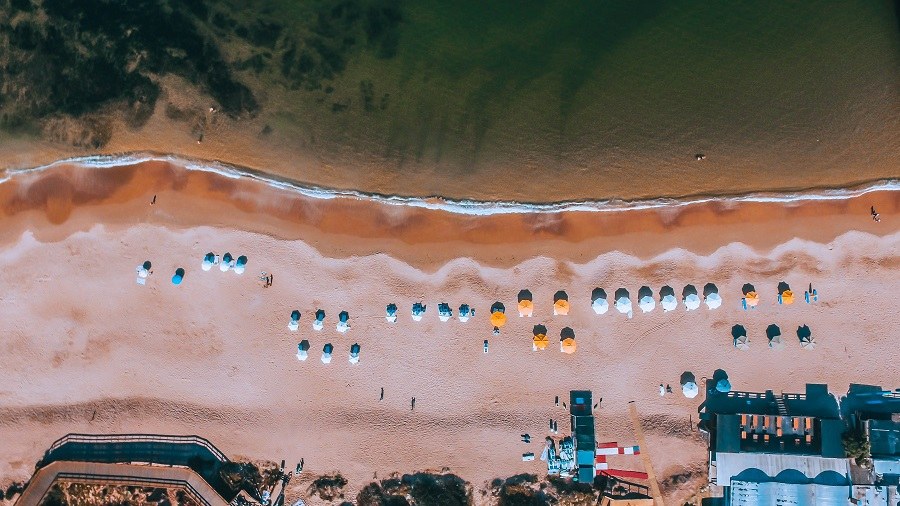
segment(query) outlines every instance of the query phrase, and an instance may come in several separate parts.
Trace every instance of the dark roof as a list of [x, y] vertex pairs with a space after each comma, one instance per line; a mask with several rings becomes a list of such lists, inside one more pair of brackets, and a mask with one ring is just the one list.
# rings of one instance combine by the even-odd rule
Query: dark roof
[[740, 417], [737, 415], [720, 415], [717, 417], [716, 438], [716, 446], [715, 451], [720, 452], [740, 452]]
[[591, 391], [582, 391], [574, 390], [570, 392], [570, 413], [573, 415], [590, 415], [592, 412], [592, 395]]
[[896, 422], [889, 420], [869, 420], [867, 423], [867, 428], [871, 449], [872, 455], [878, 457], [882, 456], [887, 457], [900, 457], [900, 422]]
[[704, 404], [705, 411], [709, 413], [722, 414], [744, 414], [779, 415], [778, 402], [779, 398], [783, 403], [788, 416], [803, 416], [826, 419], [841, 417], [837, 401], [834, 396], [829, 393], [826, 385], [808, 384], [805, 394], [796, 394], [784, 393], [776, 396], [771, 390], [762, 393], [733, 391], [726, 394], [717, 393], [708, 396]]
[[845, 425], [842, 420], [830, 419], [822, 419], [821, 424], [820, 436], [821, 442], [821, 456], [828, 458], [843, 458], [847, 455], [844, 450], [841, 437], [845, 429]]

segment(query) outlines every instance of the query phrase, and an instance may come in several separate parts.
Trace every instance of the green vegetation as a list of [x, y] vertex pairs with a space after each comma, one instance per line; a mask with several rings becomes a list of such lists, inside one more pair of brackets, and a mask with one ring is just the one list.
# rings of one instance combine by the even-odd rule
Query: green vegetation
[[868, 468], [871, 464], [871, 448], [866, 434], [860, 430], [849, 430], [842, 435], [842, 441], [847, 457], [854, 459], [855, 463], [859, 466]]
[[138, 487], [72, 483], [54, 483], [41, 503], [42, 506], [136, 506], [174, 504], [185, 506], [199, 506], [199, 503], [181, 489], [172, 489], [148, 487]]
[[316, 494], [320, 499], [330, 501], [344, 498], [343, 489], [347, 484], [346, 478], [339, 474], [333, 475], [324, 475], [317, 478], [312, 483], [309, 488], [310, 493]]
[[401, 479], [393, 478], [370, 483], [357, 496], [357, 506], [467, 506], [472, 504], [470, 485], [456, 475], [447, 474], [416, 473], [403, 475]]

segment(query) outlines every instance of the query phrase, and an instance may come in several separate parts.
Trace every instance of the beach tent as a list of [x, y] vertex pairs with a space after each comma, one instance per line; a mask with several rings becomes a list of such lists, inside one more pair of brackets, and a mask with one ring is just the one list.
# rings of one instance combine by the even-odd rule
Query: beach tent
[[395, 303], [389, 303], [386, 307], [386, 315], [385, 317], [387, 322], [394, 323], [397, 321], [397, 313], [398, 309]]
[[298, 345], [297, 359], [304, 362], [308, 357], [308, 351], [310, 347], [310, 344], [308, 340], [302, 340]]
[[682, 386], [682, 390], [685, 397], [690, 398], [694, 398], [699, 394], [699, 389], [695, 381], [687, 381]]
[[223, 256], [222, 261], [220, 265], [220, 271], [224, 272], [228, 271], [232, 266], [233, 258], [231, 254], [226, 252]]
[[499, 311], [495, 311], [491, 314], [490, 321], [491, 325], [496, 328], [499, 328], [505, 325], [506, 321], [506, 317], [504, 312], [497, 310]]
[[779, 299], [781, 304], [788, 305], [793, 304], [794, 300], [794, 296], [792, 291], [788, 289], [780, 293]]
[[568, 315], [569, 309], [569, 302], [564, 299], [558, 299], [554, 304], [554, 315]]
[[474, 310], [470, 309], [469, 305], [465, 304], [462, 304], [459, 309], [458, 316], [460, 322], [464, 322], [468, 321], [471, 316], [474, 316]]
[[687, 311], [695, 310], [699, 308], [701, 304], [701, 301], [699, 297], [696, 293], [691, 293], [684, 297], [684, 301], [683, 302], [685, 306]]
[[576, 344], [575, 339], [571, 337], [567, 337], [560, 340], [560, 351], [567, 354], [571, 354], [575, 353], [576, 349]]
[[723, 393], [731, 392], [731, 386], [730, 381], [726, 378], [722, 378], [717, 382], [716, 386], [716, 390]]
[[521, 300], [518, 304], [518, 311], [520, 317], [532, 317], [533, 313], [533, 302], [530, 300]]
[[438, 306], [438, 312], [440, 321], [445, 322], [452, 318], [452, 311], [448, 303], [440, 303]]
[[413, 303], [412, 310], [412, 319], [415, 321], [421, 321], [422, 318], [426, 311], [427, 306], [421, 303]]
[[769, 337], [769, 347], [773, 349], [781, 349], [784, 347], [784, 343], [780, 334], [779, 334]]
[[673, 310], [677, 308], [677, 300], [674, 294], [667, 294], [661, 298], [661, 306], [665, 313]]
[[705, 297], [705, 302], [709, 310], [715, 309], [721, 306], [722, 300], [720, 296], [717, 292], [713, 292]]
[[350, 328], [349, 319], [349, 313], [346, 311], [342, 311], [339, 313], [338, 320], [339, 320], [336, 326], [336, 331], [343, 333], [347, 332]]
[[325, 365], [331, 362], [333, 350], [333, 346], [329, 343], [323, 347], [323, 352], [321, 360]]
[[183, 278], [185, 274], [185, 270], [182, 268], [177, 268], [172, 278], [172, 283], [175, 285], [180, 285], [183, 280]]
[[299, 310], [292, 310], [290, 317], [290, 321], [288, 325], [290, 331], [297, 331], [299, 326], [299, 321], [301, 314]]
[[359, 362], [360, 345], [358, 343], [354, 343], [350, 349], [349, 361], [351, 364], [355, 364]]
[[201, 267], [203, 271], [209, 271], [215, 263], [215, 254], [212, 252], [208, 252], [204, 257], [202, 262]]
[[534, 351], [546, 349], [549, 344], [549, 340], [544, 333], [534, 335], [533, 340], [533, 349]]
[[598, 288], [593, 289], [591, 295], [592, 308], [596, 314], [601, 315], [606, 313], [609, 309], [609, 305], [606, 292], [602, 288], [596, 287]]
[[234, 270], [235, 274], [243, 274], [245, 270], [248, 259], [247, 257], [242, 255], [238, 257], [235, 263]]
[[816, 343], [814, 339], [811, 334], [811, 331], [807, 325], [804, 325], [797, 328], [797, 334], [802, 348], [811, 350], [815, 349]]
[[745, 294], [745, 302], [748, 307], [756, 307], [759, 303], [759, 297], [756, 291], [751, 291]]
[[639, 306], [642, 312], [645, 313], [650, 312], [655, 309], [656, 305], [654, 298], [650, 295], [643, 295], [639, 300]]
[[321, 331], [324, 327], [324, 320], [326, 315], [324, 310], [318, 308], [315, 314], [315, 318], [312, 325], [314, 330]]

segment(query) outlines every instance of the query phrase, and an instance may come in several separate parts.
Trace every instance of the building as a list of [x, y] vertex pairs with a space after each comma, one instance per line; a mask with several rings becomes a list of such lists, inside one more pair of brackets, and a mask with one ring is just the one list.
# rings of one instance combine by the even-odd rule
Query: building
[[865, 434], [870, 446], [872, 463], [871, 485], [880, 486], [897, 486], [900, 481], [900, 391], [889, 391], [877, 386], [853, 384], [842, 402], [842, 409], [850, 427]]
[[841, 437], [845, 427], [835, 397], [829, 393], [826, 385], [807, 384], [805, 394], [786, 394], [739, 392], [720, 393], [712, 389], [702, 407], [700, 428], [709, 436], [709, 482], [722, 488], [726, 504], [738, 505], [795, 504], [847, 504], [850, 482], [850, 465], [844, 454]]

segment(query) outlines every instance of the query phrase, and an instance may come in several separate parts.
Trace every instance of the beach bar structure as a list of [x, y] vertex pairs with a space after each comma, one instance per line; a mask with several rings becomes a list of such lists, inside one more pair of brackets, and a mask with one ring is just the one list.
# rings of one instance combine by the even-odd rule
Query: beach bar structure
[[774, 394], [771, 390], [761, 393], [730, 391], [726, 393], [711, 392], [704, 404], [699, 427], [709, 438], [709, 478], [711, 484], [722, 487], [726, 505], [770, 504], [758, 501], [768, 498], [797, 499], [790, 504], [846, 504], [850, 484], [849, 475], [850, 471], [841, 440], [845, 428], [836, 399], [829, 393], [826, 385], [808, 384], [804, 394]]
[[595, 454], [596, 450], [595, 421], [592, 411], [592, 392], [587, 390], [581, 391], [575, 390], [570, 392], [570, 411], [572, 435], [575, 453], [575, 477], [579, 482], [592, 483], [595, 476]]

